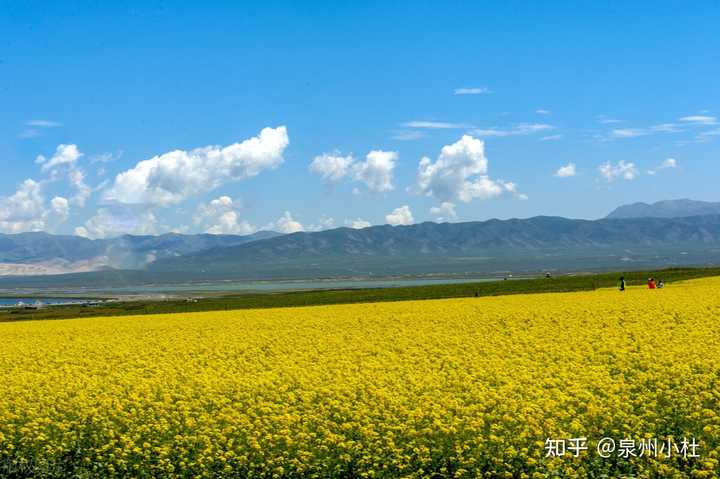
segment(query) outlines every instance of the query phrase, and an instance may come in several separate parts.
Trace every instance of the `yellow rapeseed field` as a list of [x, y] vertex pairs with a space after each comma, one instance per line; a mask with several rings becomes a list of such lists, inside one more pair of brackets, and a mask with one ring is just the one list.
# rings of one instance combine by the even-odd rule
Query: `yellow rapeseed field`
[[[720, 446], [720, 278], [673, 284], [656, 291], [637, 288], [588, 292], [150, 316], [8, 323], [0, 325], [0, 477], [488, 477], [718, 477]], [[697, 441], [696, 458], [671, 448], [670, 454], [599, 454], [595, 444], [604, 437], [622, 440]], [[587, 438], [587, 450], [548, 457], [550, 441]]]

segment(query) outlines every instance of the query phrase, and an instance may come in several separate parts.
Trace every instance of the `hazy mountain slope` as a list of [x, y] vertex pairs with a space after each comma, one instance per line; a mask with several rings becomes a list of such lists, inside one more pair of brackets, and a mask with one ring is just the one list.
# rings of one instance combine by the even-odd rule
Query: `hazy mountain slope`
[[[358, 230], [346, 228], [310, 233], [298, 233], [227, 246], [222, 238], [184, 237], [177, 235], [158, 237], [127, 237], [120, 239], [133, 245], [118, 246], [123, 252], [132, 249], [157, 255], [157, 259], [143, 269], [102, 271], [52, 276], [0, 278], [0, 288], [56, 286], [73, 287], [110, 287], [150, 283], [154, 284], [220, 280], [297, 279], [327, 277], [447, 274], [499, 274], [504, 271], [535, 272], [553, 269], [569, 271], [588, 270], [617, 270], [658, 267], [720, 264], [720, 215], [673, 218], [606, 219], [593, 221], [548, 217], [461, 223], [425, 223], [408, 226], [377, 226]], [[177, 256], [183, 248], [198, 250]]]
[[612, 219], [649, 217], [672, 218], [703, 215], [720, 215], [720, 202], [708, 202], [685, 199], [678, 200], [669, 200], [661, 201], [651, 204], [640, 202], [632, 204], [620, 206], [610, 213], [607, 217]]
[[496, 268], [523, 260], [541, 263], [549, 257], [558, 258], [551, 263], [562, 264], [563, 257], [569, 265], [577, 257], [621, 257], [626, 250], [650, 253], [691, 249], [695, 251], [720, 247], [720, 215], [674, 219], [652, 218], [586, 221], [552, 217], [538, 217], [529, 219], [445, 224], [425, 223], [409, 226], [378, 226], [357, 230], [344, 228], [314, 233], [297, 233], [238, 246], [214, 248], [180, 257], [159, 260], [147, 269], [153, 273], [185, 273], [207, 278], [219, 278], [332, 275], [407, 273], [447, 271], [457, 272], [458, 268], [486, 266]]
[[238, 245], [253, 241], [275, 237], [278, 233], [268, 232], [259, 232], [253, 235], [244, 236], [226, 235], [191, 235], [169, 234], [157, 236], [132, 236], [128, 235], [111, 239], [92, 240], [76, 236], [61, 236], [38, 232], [9, 235], [0, 234], [0, 274], [21, 274], [28, 271], [34, 271], [38, 274], [65, 271], [85, 271], [104, 267], [125, 268], [138, 268], [159, 258], [174, 257], [214, 247]]

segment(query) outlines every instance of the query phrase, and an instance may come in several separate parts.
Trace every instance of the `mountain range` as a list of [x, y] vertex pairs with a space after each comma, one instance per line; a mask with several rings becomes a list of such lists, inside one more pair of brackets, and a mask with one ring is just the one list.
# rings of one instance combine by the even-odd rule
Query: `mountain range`
[[456, 223], [423, 223], [406, 226], [374, 226], [362, 229], [341, 228], [317, 232], [302, 232], [284, 235], [267, 231], [245, 236], [203, 234], [199, 235], [124, 236], [112, 239], [94, 240], [71, 236], [56, 236], [43, 233], [0, 235], [0, 288], [47, 285], [83, 286], [89, 284], [106, 286], [151, 283], [235, 280], [292, 279], [443, 274], [481, 275], [518, 272], [630, 269], [660, 266], [720, 264], [720, 214], [691, 215], [696, 211], [711, 211], [715, 204], [679, 200], [648, 205], [625, 205], [601, 220], [582, 220], [543, 216], [533, 218]]
[[160, 259], [179, 256], [215, 247], [240, 245], [248, 242], [275, 237], [278, 233], [262, 231], [249, 236], [203, 234], [195, 235], [168, 234], [157, 236], [137, 236], [125, 235], [118, 238], [93, 240], [76, 236], [53, 235], [42, 232], [34, 232], [8, 235], [0, 233], [0, 275], [53, 274], [93, 271], [106, 268], [121, 269], [142, 269], [150, 262]]
[[656, 218], [581, 220], [551, 217], [459, 223], [424, 223], [407, 226], [377, 226], [361, 229], [342, 228], [314, 233], [297, 233], [236, 246], [218, 247], [172, 258], [161, 259], [149, 265], [147, 271], [153, 274], [191, 274], [206, 280], [239, 278], [287, 278], [407, 274], [491, 272], [512, 269], [516, 270], [620, 267], [629, 262], [655, 260], [669, 265], [682, 261], [702, 261], [705, 254], [720, 254], [720, 215], [675, 218]]
[[651, 217], [672, 218], [703, 215], [720, 215], [720, 202], [709, 202], [686, 199], [668, 200], [660, 201], [650, 204], [641, 202], [620, 206], [610, 213], [607, 217], [616, 219], [623, 218], [632, 218]]

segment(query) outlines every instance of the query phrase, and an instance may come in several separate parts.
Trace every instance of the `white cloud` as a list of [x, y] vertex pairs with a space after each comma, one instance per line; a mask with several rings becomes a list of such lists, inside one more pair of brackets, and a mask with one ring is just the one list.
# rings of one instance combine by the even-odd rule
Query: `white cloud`
[[37, 156], [35, 163], [41, 165], [41, 170], [45, 173], [49, 173], [50, 181], [55, 181], [59, 180], [62, 174], [66, 171], [68, 180], [75, 190], [75, 194], [69, 201], [74, 205], [83, 207], [88, 199], [93, 193], [93, 189], [85, 183], [85, 173], [77, 164], [79, 159], [84, 156], [75, 144], [59, 144], [54, 154], [49, 159], [42, 155]]
[[492, 128], [484, 129], [476, 129], [471, 132], [475, 135], [482, 137], [497, 137], [520, 136], [528, 135], [548, 131], [556, 129], [553, 125], [538, 123], [522, 123], [507, 129]]
[[615, 166], [608, 162], [599, 167], [599, 171], [602, 177], [603, 177], [610, 182], [620, 178], [628, 181], [636, 178], [640, 174], [634, 163], [626, 163], [621, 159]]
[[442, 202], [439, 206], [430, 208], [431, 215], [438, 221], [449, 221], [457, 219], [457, 216], [455, 208], [455, 204], [451, 202]]
[[434, 121], [410, 121], [402, 124], [402, 126], [406, 128], [429, 129], [458, 129], [471, 128], [472, 126], [467, 124], [459, 123], [444, 122]]
[[661, 170], [670, 169], [674, 169], [678, 167], [678, 163], [676, 159], [672, 158], [667, 158], [660, 163], [654, 170], [648, 170], [647, 174], [654, 175]]
[[45, 229], [45, 222], [43, 215], [45, 203], [40, 183], [36, 182], [31, 179], [27, 179], [21, 184], [13, 195], [9, 197], [0, 197], [0, 231], [7, 233], [17, 233], [29, 231], [39, 231]]
[[264, 128], [258, 136], [226, 147], [209, 146], [188, 151], [176, 150], [140, 162], [133, 168], [117, 175], [113, 185], [105, 193], [105, 200], [126, 204], [142, 204], [158, 206], [168, 206], [180, 203], [187, 198], [209, 191], [227, 182], [240, 180], [258, 175], [262, 171], [278, 167], [283, 162], [283, 153], [289, 143], [287, 132], [284, 126], [276, 128]]
[[14, 194], [8, 197], [0, 197], [0, 232], [9, 233], [19, 233], [31, 231], [43, 231], [50, 230], [67, 219], [69, 208], [65, 199], [61, 197], [54, 198], [51, 202], [50, 207], [46, 207], [45, 198], [42, 191], [42, 184], [31, 179], [27, 179], [19, 186]]
[[41, 135], [40, 131], [36, 129], [26, 129], [22, 131], [16, 136], [21, 139], [30, 139], [40, 137]]
[[602, 124], [614, 124], [621, 123], [624, 121], [622, 120], [621, 120], [605, 116], [606, 115], [600, 115], [597, 117], [597, 121]]
[[42, 165], [42, 171], [46, 172], [62, 166], [66, 166], [72, 168], [80, 157], [83, 156], [75, 144], [61, 144], [57, 146], [56, 151], [50, 159], [48, 159], [42, 155], [38, 155], [35, 161], [38, 164]]
[[540, 138], [540, 141], [555, 141], [560, 140], [564, 137], [563, 136], [562, 134], [554, 134], [556, 135], [551, 135], [545, 136]]
[[649, 134], [647, 130], [635, 128], [625, 128], [621, 129], [615, 129], [611, 131], [611, 136], [615, 138], [632, 138], [642, 136]]
[[469, 95], [488, 94], [492, 92], [489, 89], [484, 87], [473, 87], [471, 88], [456, 88], [454, 91], [454, 95]]
[[556, 171], [555, 176], [558, 177], [563, 178], [576, 176], [576, 165], [571, 162], [566, 165], [562, 166]]
[[389, 214], [385, 216], [385, 220], [387, 224], [395, 226], [398, 225], [409, 225], [415, 222], [410, 209], [408, 205], [404, 205], [395, 209]]
[[712, 116], [702, 115], [690, 115], [692, 116], [687, 116], [679, 118], [678, 121], [688, 123], [694, 124], [709, 125], [713, 125], [717, 124], [717, 118]]
[[667, 158], [659, 165], [658, 169], [677, 168], [678, 166], [677, 160], [673, 158]]
[[108, 152], [95, 155], [89, 159], [92, 164], [96, 163], [109, 163], [115, 161], [119, 159], [123, 156], [124, 152], [123, 150], [120, 150], [115, 153]]
[[711, 130], [700, 133], [699, 134], [698, 136], [702, 137], [719, 136], [720, 136], [720, 128], [712, 130]]
[[[327, 183], [335, 183], [348, 176], [354, 181], [364, 183], [370, 192], [385, 192], [393, 190], [393, 174], [398, 156], [398, 152], [375, 150], [368, 153], [364, 161], [358, 162], [351, 156], [342, 156], [338, 153], [332, 154], [325, 154], [315, 157], [309, 170], [317, 174]], [[353, 194], [359, 194], [360, 190], [353, 188]]]
[[193, 221], [196, 227], [201, 227], [206, 233], [213, 234], [232, 234], [245, 235], [255, 233], [258, 229], [246, 221], [241, 221], [239, 216], [238, 209], [240, 205], [229, 196], [221, 196], [207, 203], [200, 204], [197, 208]]
[[434, 163], [427, 157], [422, 158], [418, 167], [418, 184], [420, 192], [428, 196], [432, 196], [444, 201], [450, 202], [457, 200], [468, 202], [475, 198], [485, 199], [501, 195], [504, 189], [503, 184], [490, 179], [487, 175], [488, 167], [488, 161], [484, 152], [484, 142], [465, 134], [460, 140], [453, 144], [444, 146], [438, 158]]
[[274, 227], [269, 229], [276, 229], [278, 232], [288, 234], [292, 233], [301, 232], [305, 230], [302, 224], [294, 219], [289, 211], [287, 211], [274, 223]]
[[544, 109], [538, 109], [537, 108], [536, 113], [542, 115], [548, 115], [552, 113], [548, 110]]
[[346, 224], [355, 229], [361, 229], [366, 228], [372, 226], [370, 222], [360, 218], [353, 220], [350, 221], [346, 220]]
[[675, 133], [683, 131], [679, 125], [672, 123], [665, 123], [656, 125], [650, 127], [650, 131], [653, 133]]
[[25, 125], [33, 127], [47, 128], [60, 127], [64, 125], [59, 122], [48, 120], [36, 119], [38, 120], [30, 120], [25, 122]]
[[611, 130], [609, 136], [612, 139], [620, 139], [633, 138], [664, 133], [677, 133], [683, 131], [682, 126], [674, 123], [663, 123], [644, 128], [620, 128]]
[[52, 210], [56, 216], [59, 222], [63, 222], [67, 220], [69, 213], [70, 209], [68, 200], [64, 197], [56, 196], [51, 200], [50, 204]]
[[144, 207], [129, 205], [113, 205], [100, 208], [93, 217], [86, 221], [84, 225], [75, 228], [76, 235], [94, 239], [115, 237], [127, 234], [136, 235], [155, 235], [167, 229], [160, 226], [153, 211]]
[[334, 228], [335, 226], [335, 221], [333, 218], [323, 215], [319, 220], [317, 224], [313, 224], [306, 226], [306, 230], [311, 232], [322, 231]]
[[423, 138], [425, 135], [421, 131], [405, 130], [397, 131], [390, 137], [395, 140], [402, 141], [411, 141]]
[[71, 200], [74, 204], [83, 207], [94, 190], [86, 184], [84, 180], [85, 179], [85, 175], [83, 171], [79, 169], [73, 169], [68, 172], [68, 177], [72, 185], [75, 189], [76, 193]]
[[292, 214], [288, 211], [286, 211], [279, 219], [264, 226], [263, 229], [276, 231], [281, 233], [288, 234], [299, 232], [314, 232], [327, 230], [335, 227], [335, 221], [333, 218], [323, 215], [320, 218], [316, 224], [304, 225], [294, 218]]
[[349, 174], [352, 166], [355, 160], [351, 155], [342, 156], [338, 153], [325, 153], [315, 157], [310, 165], [310, 171], [321, 176], [322, 180], [328, 183], [336, 183]]
[[519, 192], [517, 184], [511, 181], [507, 181], [499, 180], [498, 182], [502, 187], [506, 191], [511, 193], [517, 198], [523, 200], [527, 200], [528, 196], [525, 194]]
[[393, 173], [399, 153], [390, 151], [374, 150], [367, 154], [365, 161], [354, 165], [353, 168], [354, 179], [364, 183], [371, 192], [386, 192], [394, 189], [393, 182]]

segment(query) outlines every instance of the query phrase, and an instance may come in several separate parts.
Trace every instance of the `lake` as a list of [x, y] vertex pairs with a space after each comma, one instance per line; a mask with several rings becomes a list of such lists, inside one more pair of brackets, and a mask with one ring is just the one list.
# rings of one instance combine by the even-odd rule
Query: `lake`
[[0, 307], [12, 307], [16, 306], [21, 302], [25, 305], [33, 306], [38, 300], [45, 305], [72, 304], [77, 304], [87, 302], [87, 299], [65, 298], [38, 298], [16, 297], [0, 297]]
[[[277, 281], [224, 281], [170, 284], [151, 284], [106, 288], [79, 288], [57, 289], [59, 288], [16, 291], [14, 293], [27, 294], [51, 294], [80, 296], [84, 295], [101, 297], [124, 296], [146, 296], [179, 295], [195, 293], [213, 293], [232, 292], [240, 293], [279, 292], [336, 289], [381, 288], [414, 286], [496, 281], [499, 278], [381, 278], [377, 279], [352, 279]], [[6, 300], [0, 299], [0, 306], [14, 305], [19, 299], [28, 302], [19, 296]], [[47, 299], [49, 305], [59, 302], [83, 302], [83, 299], [56, 299]], [[4, 290], [7, 296], [13, 295], [13, 290]]]

